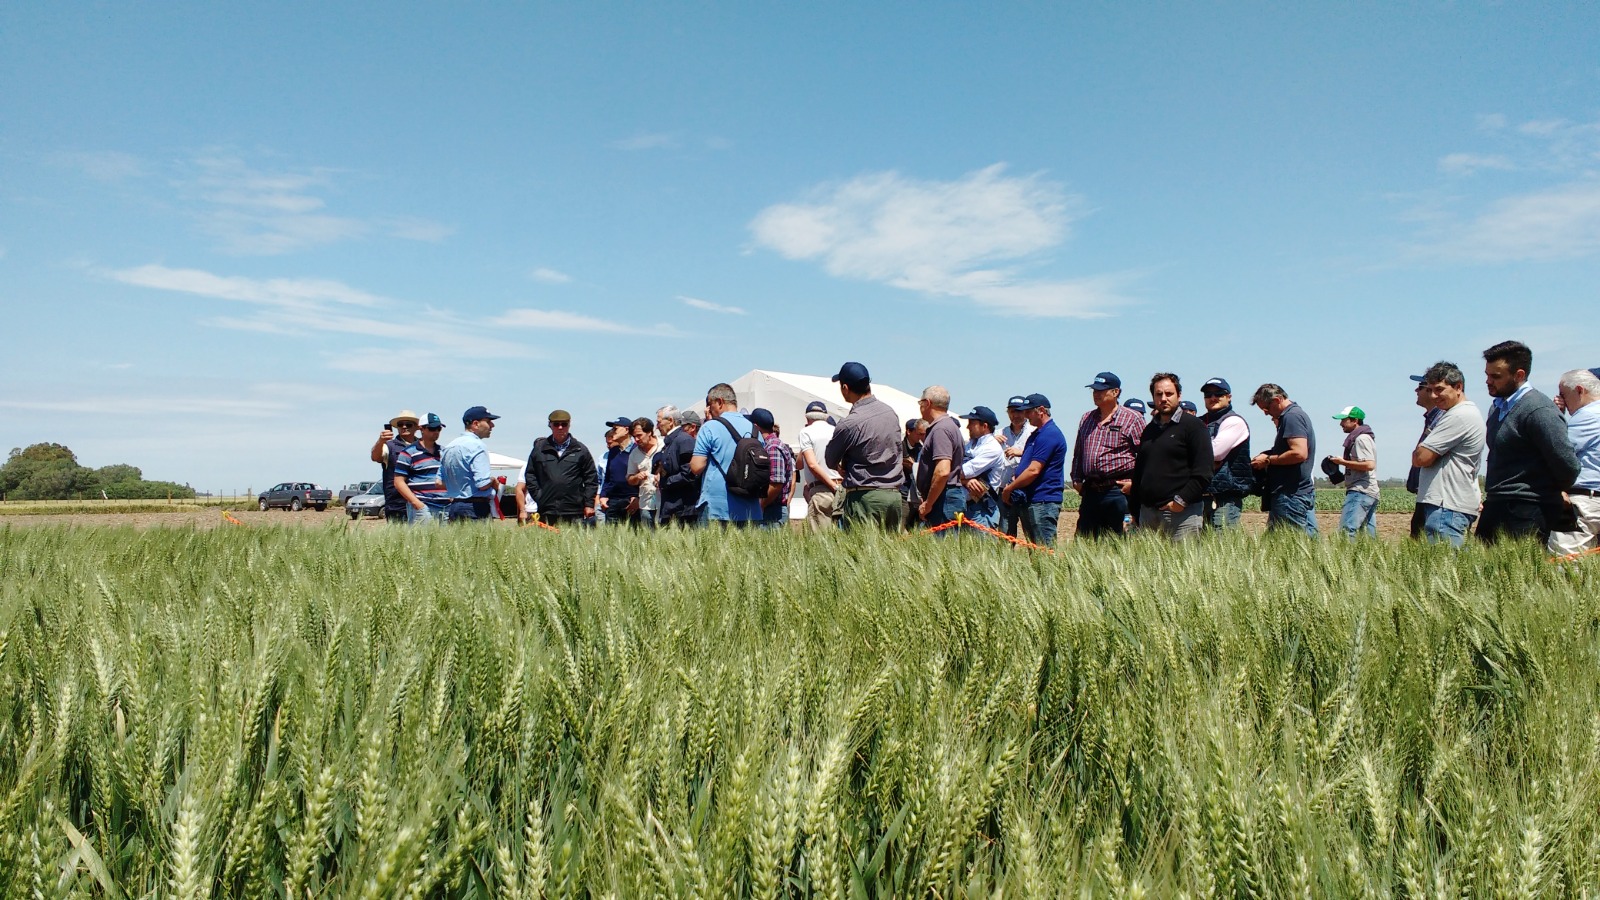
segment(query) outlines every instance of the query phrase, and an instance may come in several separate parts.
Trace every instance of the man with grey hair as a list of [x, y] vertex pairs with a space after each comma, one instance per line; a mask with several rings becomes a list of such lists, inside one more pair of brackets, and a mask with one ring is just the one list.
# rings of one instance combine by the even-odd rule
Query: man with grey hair
[[1574, 483], [1565, 493], [1571, 511], [1568, 523], [1573, 530], [1553, 531], [1547, 543], [1548, 551], [1558, 555], [1571, 555], [1596, 549], [1600, 544], [1600, 401], [1600, 378], [1595, 370], [1577, 369], [1563, 374], [1558, 385], [1558, 397], [1568, 414], [1567, 435], [1580, 465], [1580, 471]]
[[673, 523], [689, 525], [695, 524], [700, 490], [700, 479], [689, 467], [700, 419], [699, 414], [693, 410], [677, 411], [675, 407], [667, 406], [657, 412], [659, 422], [670, 409], [675, 418], [675, 427], [667, 431], [661, 442], [661, 448], [656, 459], [657, 482], [659, 495], [658, 518], [662, 525]]
[[840, 511], [839, 505], [841, 482], [838, 472], [823, 465], [824, 453], [835, 432], [836, 426], [830, 422], [826, 403], [815, 399], [806, 406], [805, 415], [807, 423], [801, 431], [798, 439], [800, 476], [803, 496], [807, 504], [806, 523], [813, 531], [837, 527]]
[[1282, 386], [1266, 382], [1253, 394], [1252, 403], [1276, 422], [1276, 439], [1268, 451], [1256, 455], [1251, 461], [1252, 468], [1263, 474], [1265, 492], [1262, 505], [1268, 512], [1268, 528], [1288, 527], [1300, 529], [1314, 537], [1319, 533], [1315, 513], [1314, 457], [1316, 452], [1315, 435], [1310, 418], [1299, 405], [1290, 400]]
[[[737, 394], [728, 383], [718, 383], [708, 390], [706, 404], [709, 420], [697, 435], [690, 462], [690, 469], [701, 478], [700, 505], [703, 521], [732, 524], [738, 527], [762, 521], [763, 512], [759, 498], [736, 493], [727, 476], [733, 465], [736, 446], [740, 440], [747, 438], [762, 439], [754, 423], [738, 410]], [[771, 476], [769, 469], [763, 478]]]
[[1485, 423], [1475, 404], [1466, 398], [1463, 373], [1454, 363], [1440, 361], [1425, 372], [1423, 384], [1433, 393], [1435, 407], [1441, 411], [1432, 428], [1413, 451], [1412, 463], [1420, 469], [1417, 503], [1422, 512], [1424, 537], [1431, 542], [1447, 541], [1459, 549], [1478, 514], [1481, 500], [1477, 478], [1477, 471], [1485, 450]]
[[919, 401], [919, 412], [922, 420], [929, 423], [918, 456], [916, 477], [919, 500], [917, 511], [919, 520], [928, 528], [942, 525], [965, 513], [967, 496], [961, 476], [965, 442], [959, 422], [949, 414], [950, 395], [946, 388], [934, 384], [924, 390]]

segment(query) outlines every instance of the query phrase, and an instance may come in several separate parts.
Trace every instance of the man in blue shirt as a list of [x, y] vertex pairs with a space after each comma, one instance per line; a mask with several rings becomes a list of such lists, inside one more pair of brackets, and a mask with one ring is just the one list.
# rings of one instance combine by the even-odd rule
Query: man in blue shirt
[[1065, 482], [1064, 471], [1067, 453], [1067, 442], [1050, 415], [1050, 401], [1043, 394], [1035, 393], [1026, 397], [1022, 408], [1034, 429], [1025, 446], [1018, 473], [1001, 491], [1014, 506], [1020, 507], [1020, 520], [1025, 534], [1031, 542], [1047, 547], [1055, 543]]
[[1567, 434], [1580, 465], [1580, 471], [1575, 482], [1566, 492], [1573, 519], [1574, 531], [1552, 531], [1546, 546], [1551, 553], [1563, 556], [1593, 551], [1600, 543], [1600, 401], [1600, 370], [1577, 369], [1565, 373], [1559, 381], [1558, 394], [1562, 406], [1568, 413]]
[[1310, 418], [1298, 404], [1290, 400], [1281, 386], [1266, 382], [1253, 395], [1252, 403], [1275, 421], [1277, 427], [1275, 441], [1269, 450], [1252, 457], [1252, 469], [1263, 473], [1266, 493], [1263, 498], [1263, 506], [1268, 512], [1268, 529], [1286, 527], [1302, 530], [1314, 537], [1318, 535], [1315, 507], [1314, 458], [1316, 451], [1315, 433]]
[[445, 485], [445, 494], [449, 498], [448, 519], [451, 523], [488, 519], [490, 515], [494, 481], [490, 468], [489, 454], [482, 440], [491, 434], [497, 416], [490, 413], [482, 406], [473, 406], [462, 415], [466, 432], [446, 445], [442, 454], [440, 472]]
[[[691, 471], [702, 479], [700, 498], [703, 520], [707, 522], [729, 522], [741, 527], [748, 523], [761, 521], [762, 513], [759, 498], [735, 496], [728, 489], [725, 474], [732, 461], [737, 440], [747, 437], [761, 438], [749, 419], [737, 411], [737, 397], [732, 387], [720, 382], [708, 391], [706, 402], [708, 414], [697, 436], [690, 462]], [[720, 417], [732, 430], [717, 422]]]

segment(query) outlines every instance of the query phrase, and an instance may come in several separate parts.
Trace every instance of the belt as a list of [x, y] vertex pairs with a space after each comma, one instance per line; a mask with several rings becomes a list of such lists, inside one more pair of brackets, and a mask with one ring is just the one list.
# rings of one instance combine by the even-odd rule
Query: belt
[[853, 493], [882, 490], [889, 491], [897, 491], [900, 489], [887, 487], [844, 487], [843, 492], [848, 494]]
[[1600, 497], [1600, 489], [1574, 487], [1567, 490], [1568, 495], [1575, 495], [1591, 497]]
[[1084, 483], [1086, 488], [1091, 490], [1104, 491], [1119, 487], [1117, 481], [1125, 477], [1131, 478], [1132, 472], [1101, 476], [1086, 476]]

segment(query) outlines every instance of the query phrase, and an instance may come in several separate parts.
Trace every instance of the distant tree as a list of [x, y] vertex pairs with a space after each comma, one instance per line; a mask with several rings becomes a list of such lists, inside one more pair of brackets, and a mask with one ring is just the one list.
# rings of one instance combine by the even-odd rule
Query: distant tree
[[55, 443], [42, 443], [12, 450], [5, 464], [0, 467], [0, 499], [21, 500], [45, 500], [91, 498], [104, 495], [113, 499], [131, 499], [176, 497], [193, 498], [193, 488], [168, 482], [148, 482], [143, 480], [141, 470], [135, 466], [119, 464], [92, 470], [80, 465], [71, 449]]

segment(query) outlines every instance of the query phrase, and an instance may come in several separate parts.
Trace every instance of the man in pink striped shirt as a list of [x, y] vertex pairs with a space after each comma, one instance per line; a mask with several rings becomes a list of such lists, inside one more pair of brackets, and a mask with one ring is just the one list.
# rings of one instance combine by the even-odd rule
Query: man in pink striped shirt
[[1095, 408], [1084, 414], [1079, 423], [1070, 475], [1073, 488], [1081, 496], [1076, 535], [1081, 538], [1124, 533], [1124, 522], [1129, 512], [1128, 499], [1137, 450], [1145, 424], [1141, 415], [1120, 405], [1121, 381], [1113, 372], [1100, 372], [1088, 387], [1092, 389]]

